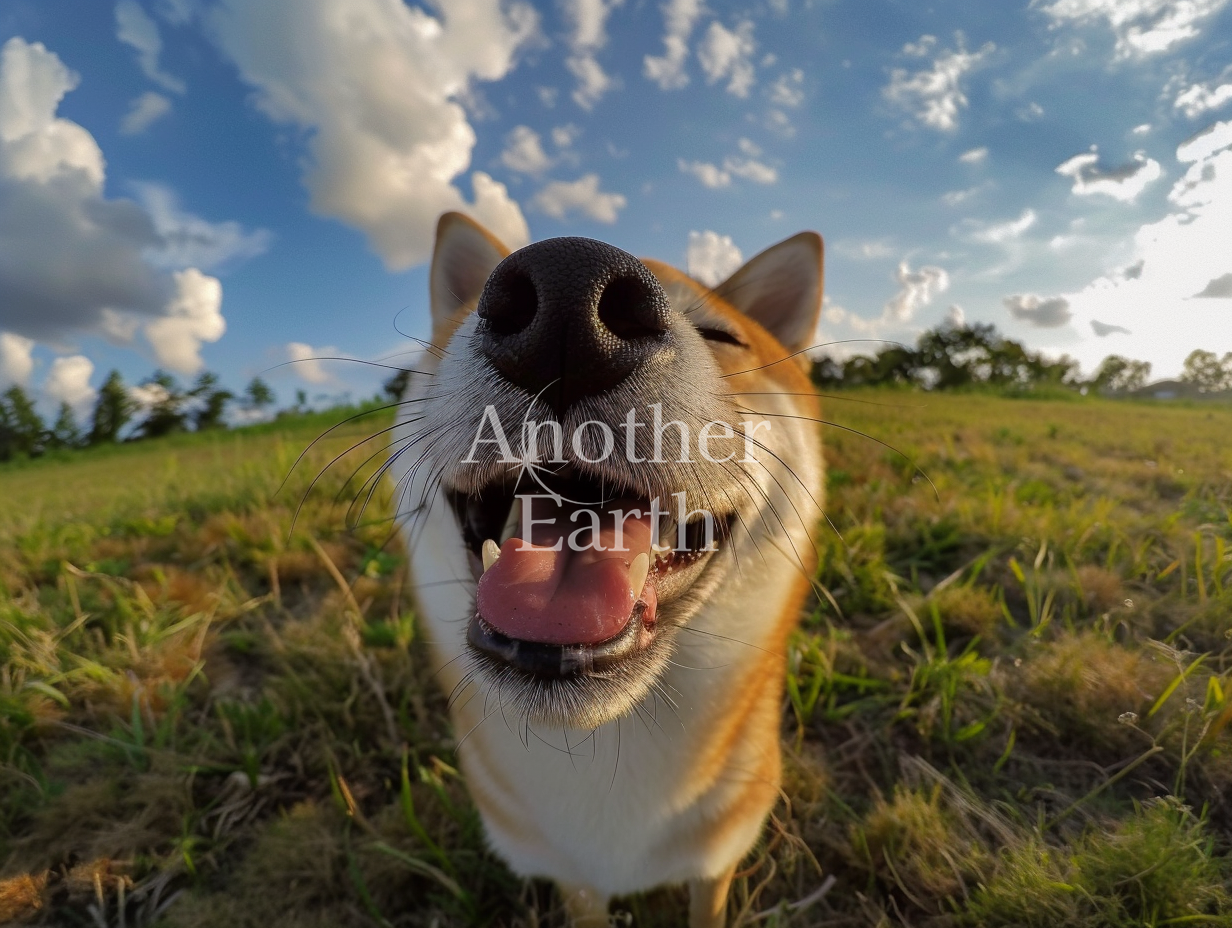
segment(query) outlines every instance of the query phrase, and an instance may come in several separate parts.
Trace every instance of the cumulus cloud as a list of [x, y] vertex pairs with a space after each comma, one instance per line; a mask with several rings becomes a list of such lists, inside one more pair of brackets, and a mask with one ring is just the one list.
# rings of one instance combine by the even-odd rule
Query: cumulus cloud
[[552, 166], [552, 160], [543, 149], [541, 139], [538, 133], [526, 126], [520, 124], [510, 132], [506, 140], [506, 145], [501, 157], [502, 163], [513, 172], [538, 176]]
[[780, 76], [769, 89], [769, 101], [773, 106], [792, 108], [798, 107], [804, 100], [803, 82], [804, 74], [801, 69], [797, 68]]
[[32, 353], [35, 345], [34, 341], [12, 333], [0, 332], [0, 387], [6, 388], [14, 384], [22, 386], [27, 385], [34, 366]]
[[460, 101], [474, 82], [500, 80], [513, 69], [518, 50], [537, 32], [537, 16], [527, 3], [496, 0], [452, 0], [434, 17], [420, 7], [386, 0], [349, 0], [343, 13], [333, 0], [223, 0], [209, 12], [212, 35], [256, 92], [256, 105], [276, 123], [296, 126], [311, 134], [303, 178], [314, 210], [360, 229], [391, 271], [421, 263], [430, 255], [437, 216], [448, 209], [470, 213], [512, 247], [530, 239], [524, 216], [505, 186], [478, 170], [470, 175], [473, 197], [469, 203], [454, 181], [469, 169], [476, 136]]
[[171, 102], [165, 95], [149, 90], [133, 100], [127, 113], [122, 120], [120, 130], [122, 134], [133, 135], [142, 133], [154, 122], [170, 113], [172, 108]]
[[1042, 11], [1051, 19], [1054, 27], [1069, 24], [1086, 25], [1102, 21], [1113, 33], [1116, 39], [1116, 54], [1120, 57], [1143, 57], [1163, 52], [1184, 41], [1198, 35], [1201, 23], [1226, 6], [1229, 0], [1115, 0], [1054, 0], [1041, 6]]
[[754, 36], [754, 24], [748, 20], [743, 20], [730, 30], [717, 21], [711, 23], [697, 49], [698, 58], [709, 84], [713, 84], [723, 79], [729, 80], [725, 89], [736, 97], [746, 98], [755, 81], [755, 67], [751, 59], [756, 47]]
[[958, 159], [960, 162], [968, 164], [982, 164], [988, 158], [989, 150], [987, 147], [978, 147], [966, 151], [961, 154]]
[[[78, 77], [44, 46], [14, 36], [0, 50], [0, 306], [4, 307], [5, 329], [29, 339], [55, 341], [80, 332], [95, 332], [120, 340], [130, 339], [143, 326], [160, 361], [187, 371], [195, 370], [196, 347], [186, 340], [207, 338], [221, 326], [221, 314], [212, 325], [169, 326], [179, 332], [177, 347], [166, 354], [155, 340], [165, 341], [167, 327], [157, 323], [183, 314], [186, 287], [180, 276], [169, 272], [176, 243], [165, 237], [161, 218], [131, 200], [103, 198], [105, 172], [103, 155], [92, 135], [78, 124], [55, 116], [61, 99], [78, 84]], [[194, 271], [196, 288], [221, 291], [218, 282]], [[180, 212], [180, 225], [196, 219]]]
[[[883, 96], [887, 101], [908, 114], [923, 126], [940, 131], [952, 131], [957, 128], [960, 111], [968, 106], [968, 100], [962, 88], [963, 77], [991, 55], [997, 46], [989, 41], [976, 52], [967, 52], [961, 35], [958, 35], [957, 50], [943, 50], [933, 61], [931, 67], [912, 72], [900, 67], [891, 71], [890, 82], [883, 90]], [[929, 53], [936, 40], [931, 36], [923, 36], [917, 45], [908, 44], [904, 49], [904, 54], [915, 56]]]
[[590, 110], [613, 85], [612, 79], [602, 68], [595, 56], [607, 43], [606, 22], [611, 11], [622, 0], [565, 0], [565, 16], [570, 23], [571, 29], [568, 42], [571, 52], [566, 61], [566, 66], [578, 82], [573, 94], [574, 101], [583, 109]]
[[183, 210], [173, 190], [159, 184], [142, 183], [133, 185], [160, 239], [159, 246], [147, 250], [146, 259], [158, 267], [173, 268], [193, 267], [210, 270], [234, 261], [252, 258], [264, 253], [273, 239], [268, 230], [247, 231], [236, 221], [211, 222]]
[[947, 310], [946, 319], [946, 324], [953, 328], [963, 328], [966, 324], [966, 319], [965, 312], [961, 306], [953, 303]]
[[194, 267], [173, 273], [176, 291], [165, 315], [147, 324], [145, 333], [160, 364], [180, 372], [191, 373], [198, 371], [203, 365], [199, 352], [203, 342], [215, 342], [225, 333], [226, 325], [221, 313], [222, 289], [218, 280], [202, 273]]
[[760, 148], [748, 139], [742, 137], [737, 144], [741, 154], [725, 157], [722, 167], [709, 162], [677, 160], [678, 168], [681, 172], [693, 175], [706, 187], [716, 189], [730, 186], [733, 177], [738, 177], [756, 183], [766, 185], [775, 183], [778, 178], [777, 170], [759, 159], [762, 153]]
[[1102, 338], [1112, 334], [1124, 334], [1128, 335], [1132, 334], [1131, 330], [1122, 326], [1104, 323], [1093, 319], [1089, 321], [1095, 336]]
[[663, 39], [665, 50], [662, 56], [645, 55], [643, 64], [645, 77], [654, 82], [663, 90], [681, 89], [689, 83], [689, 77], [684, 68], [688, 55], [688, 40], [701, 14], [703, 5], [701, 0], [670, 0], [662, 7], [665, 23], [665, 33]]
[[1016, 219], [998, 223], [986, 223], [973, 220], [966, 221], [960, 228], [961, 233], [973, 241], [988, 244], [1001, 244], [1018, 238], [1036, 223], [1037, 215], [1034, 210], [1028, 208], [1023, 210], [1022, 214]]
[[70, 406], [78, 418], [82, 418], [90, 410], [98, 392], [88, 383], [94, 371], [94, 364], [87, 358], [81, 355], [58, 357], [53, 361], [43, 387], [43, 394], [56, 403], [64, 402]]
[[696, 161], [687, 161], [683, 159], [677, 159], [678, 168], [681, 172], [693, 175], [706, 187], [714, 189], [730, 186], [732, 175], [712, 163]]
[[186, 88], [183, 81], [163, 71], [159, 63], [162, 47], [162, 41], [157, 24], [135, 0], [119, 0], [115, 9], [118, 39], [136, 50], [139, 66], [147, 78], [173, 93], [184, 93]]
[[287, 361], [294, 362], [290, 366], [296, 375], [309, 383], [320, 385], [334, 383], [338, 379], [325, 368], [322, 359], [339, 357], [337, 350], [331, 346], [317, 349], [306, 343], [298, 342], [290, 342], [285, 347]]
[[1224, 83], [1217, 86], [1203, 83], [1194, 83], [1180, 92], [1174, 102], [1174, 108], [1182, 111], [1187, 118], [1194, 119], [1209, 111], [1216, 110], [1232, 100], [1232, 83]]
[[568, 215], [577, 213], [600, 222], [613, 223], [617, 220], [619, 211], [628, 203], [626, 197], [617, 193], [607, 193], [600, 191], [598, 174], [590, 173], [573, 182], [555, 181], [548, 184], [535, 195], [534, 204], [540, 211], [556, 219], [565, 219]]
[[947, 290], [949, 286], [949, 275], [944, 269], [934, 266], [923, 266], [913, 272], [905, 259], [899, 265], [896, 278], [900, 286], [899, 290], [883, 307], [883, 320], [887, 322], [903, 323], [911, 320], [917, 311], [932, 302], [935, 296]]
[[1013, 318], [1040, 328], [1056, 328], [1067, 324], [1073, 316], [1068, 299], [1060, 296], [1044, 298], [1034, 294], [1015, 294], [1004, 298], [1003, 303]]
[[581, 133], [581, 129], [577, 126], [572, 124], [566, 124], [566, 125], [554, 127], [551, 132], [553, 144], [559, 149], [563, 149], [571, 147]]
[[689, 231], [686, 266], [690, 275], [708, 286], [714, 286], [723, 281], [738, 269], [744, 261], [741, 250], [735, 245], [731, 237], [708, 230], [700, 232]]
[[1135, 153], [1129, 163], [1113, 168], [1101, 168], [1097, 146], [1092, 146], [1090, 151], [1070, 158], [1055, 169], [1056, 173], [1073, 179], [1072, 193], [1082, 196], [1093, 195], [1104, 195], [1123, 202], [1133, 202], [1148, 185], [1162, 176], [1162, 169], [1159, 163], [1140, 151]]

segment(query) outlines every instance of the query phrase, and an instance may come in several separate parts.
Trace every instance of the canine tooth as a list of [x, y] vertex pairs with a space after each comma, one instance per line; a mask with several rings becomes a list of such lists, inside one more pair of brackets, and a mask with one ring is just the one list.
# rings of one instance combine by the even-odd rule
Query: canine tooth
[[661, 556], [671, 553], [674, 549], [669, 545], [664, 545], [656, 543], [652, 543], [652, 548], [656, 555]]
[[515, 497], [505, 524], [502, 529], [499, 541], [502, 544], [514, 535], [518, 529], [521, 521], [522, 511], [522, 501], [521, 497]]
[[490, 539], [486, 539], [483, 543], [481, 551], [483, 566], [485, 572], [492, 567], [500, 557], [500, 548], [494, 540]]
[[645, 584], [649, 571], [650, 562], [649, 557], [646, 553], [638, 554], [633, 561], [630, 568], [630, 581], [635, 596], [640, 596], [641, 591]]

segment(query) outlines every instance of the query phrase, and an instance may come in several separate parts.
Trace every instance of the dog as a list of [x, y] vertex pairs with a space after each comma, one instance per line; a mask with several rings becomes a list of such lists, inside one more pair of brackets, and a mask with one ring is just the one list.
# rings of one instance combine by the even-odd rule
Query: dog
[[713, 289], [666, 265], [587, 238], [551, 238], [513, 252], [462, 213], [440, 218], [430, 272], [431, 345], [410, 377], [394, 433], [391, 469], [423, 634], [450, 704], [460, 763], [490, 844], [518, 875], [554, 880], [574, 925], [607, 925], [609, 899], [667, 884], [688, 884], [693, 928], [722, 926], [734, 869], [756, 842], [779, 793], [781, 720], [788, 642], [809, 593], [824, 487], [819, 401], [807, 375], [806, 356], [819, 319], [823, 284], [823, 244], [818, 234], [805, 231], [766, 249]]

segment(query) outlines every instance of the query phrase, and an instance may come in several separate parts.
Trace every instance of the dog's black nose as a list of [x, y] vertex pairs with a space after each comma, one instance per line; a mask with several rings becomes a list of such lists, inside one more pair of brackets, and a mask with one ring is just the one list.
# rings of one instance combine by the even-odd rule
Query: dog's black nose
[[594, 240], [574, 236], [541, 241], [516, 251], [503, 260], [490, 275], [478, 302], [480, 349], [508, 380], [539, 396], [560, 413], [582, 398], [613, 388], [640, 367], [668, 358], [674, 346], [669, 327], [671, 308], [666, 293], [644, 264], [627, 252]]

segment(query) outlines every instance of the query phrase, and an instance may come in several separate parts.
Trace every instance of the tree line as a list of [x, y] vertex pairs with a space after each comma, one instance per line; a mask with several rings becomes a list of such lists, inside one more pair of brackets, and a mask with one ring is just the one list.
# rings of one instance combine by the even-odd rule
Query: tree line
[[[113, 369], [100, 388], [87, 424], [79, 424], [73, 409], [67, 402], [61, 402], [55, 420], [49, 426], [39, 413], [32, 397], [19, 385], [11, 386], [0, 395], [0, 461], [37, 457], [51, 451], [87, 447], [151, 438], [188, 431], [205, 431], [227, 427], [227, 408], [235, 402], [246, 411], [260, 413], [277, 402], [274, 392], [260, 377], [254, 377], [239, 396], [221, 385], [218, 375], [204, 371], [191, 386], [182, 386], [173, 375], [160, 370], [139, 384], [137, 390], [130, 389], [119, 372]], [[307, 401], [303, 391], [298, 391], [296, 408], [302, 409]]]
[[[1078, 362], [1066, 355], [1052, 359], [1002, 335], [993, 324], [946, 325], [921, 333], [914, 348], [890, 342], [872, 354], [857, 354], [842, 360], [824, 356], [814, 361], [812, 372], [814, 383], [827, 388], [884, 385], [900, 385], [932, 390], [949, 390], [980, 386], [1016, 390], [1036, 390], [1048, 387], [1086, 392], [1129, 394], [1148, 385], [1152, 364], [1113, 354], [1103, 360], [1090, 378], [1082, 376]], [[1209, 394], [1232, 389], [1232, 351], [1220, 357], [1210, 351], [1196, 350], [1186, 358], [1180, 380], [1198, 393]]]

